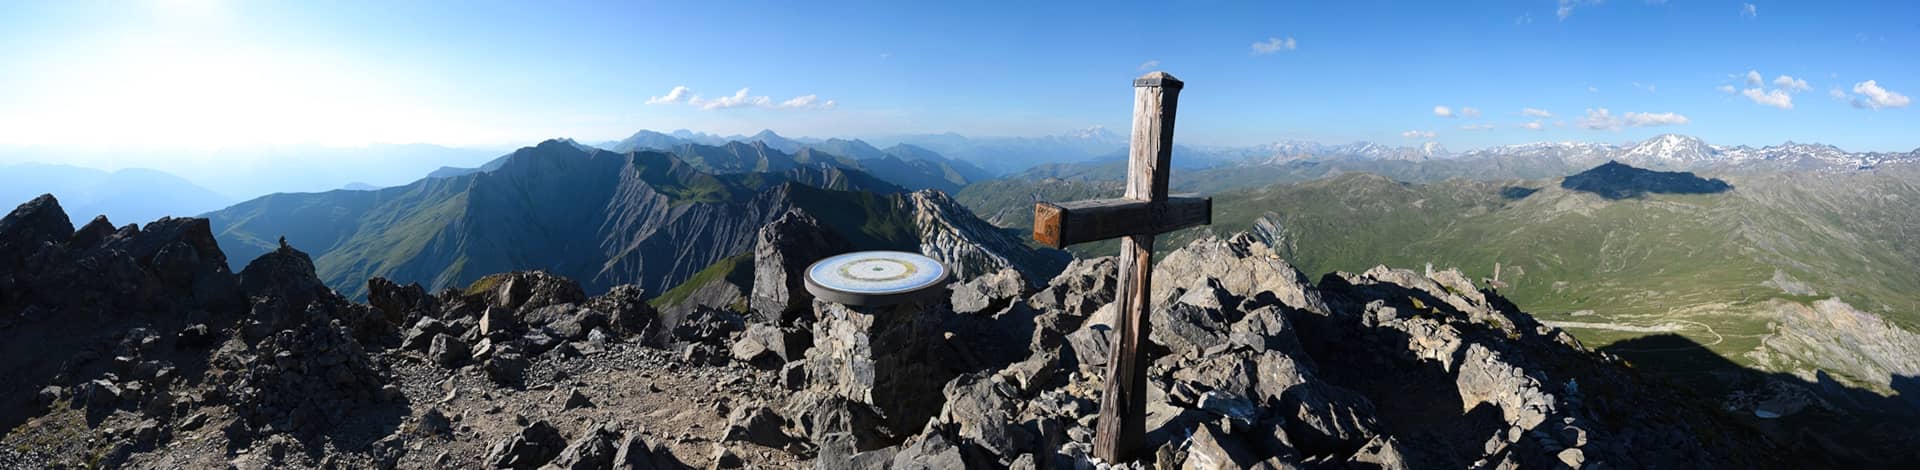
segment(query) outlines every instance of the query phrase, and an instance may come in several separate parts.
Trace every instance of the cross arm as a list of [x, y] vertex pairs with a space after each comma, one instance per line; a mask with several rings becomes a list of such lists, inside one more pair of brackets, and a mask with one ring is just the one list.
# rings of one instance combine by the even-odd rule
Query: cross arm
[[1211, 198], [1194, 195], [1175, 195], [1167, 198], [1158, 214], [1149, 201], [1125, 198], [1092, 200], [1058, 203], [1038, 202], [1035, 207], [1034, 238], [1043, 244], [1057, 248], [1080, 243], [1131, 235], [1156, 234], [1211, 223]]

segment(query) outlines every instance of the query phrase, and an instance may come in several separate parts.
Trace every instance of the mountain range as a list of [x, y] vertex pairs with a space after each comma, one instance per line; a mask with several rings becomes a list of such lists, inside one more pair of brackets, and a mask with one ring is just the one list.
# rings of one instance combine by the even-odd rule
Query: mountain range
[[[1210, 165], [1175, 165], [1169, 183], [1176, 191], [1209, 193], [1315, 180], [1345, 173], [1369, 173], [1407, 182], [1437, 182], [1455, 178], [1486, 180], [1551, 178], [1574, 174], [1610, 161], [1651, 169], [1746, 173], [1801, 172], [1851, 172], [1920, 164], [1920, 148], [1910, 152], [1848, 152], [1829, 145], [1792, 143], [1762, 147], [1710, 145], [1695, 137], [1668, 134], [1625, 145], [1571, 142], [1546, 142], [1492, 147], [1456, 153], [1433, 147], [1396, 147], [1367, 143], [1330, 145], [1307, 142], [1285, 142], [1262, 146], [1211, 149], [1218, 158]], [[1061, 180], [1070, 185], [1093, 182], [1120, 182], [1125, 180], [1125, 161], [1116, 159], [1038, 165], [1006, 178], [1010, 180]], [[1175, 159], [1182, 158], [1176, 146]]]
[[67, 165], [27, 163], [0, 167], [0, 198], [7, 200], [26, 200], [42, 194], [58, 194], [65, 201], [74, 225], [82, 225], [96, 216], [106, 216], [112, 220], [143, 221], [170, 215], [194, 214], [227, 206], [236, 200], [169, 173], [155, 170], [135, 168], [107, 171]]
[[[1728, 360], [1718, 372], [1673, 362], [1656, 347], [1639, 354], [1647, 369], [1697, 383], [1704, 390], [1729, 391], [1711, 377], [1729, 367], [1748, 367], [1797, 375], [1811, 383], [1826, 379], [1891, 394], [1896, 377], [1920, 374], [1920, 297], [1914, 294], [1920, 278], [1911, 267], [1920, 264], [1920, 213], [1911, 209], [1920, 198], [1920, 167], [1903, 155], [1863, 169], [1798, 165], [1823, 156], [1792, 152], [1821, 146], [1717, 149], [1665, 137], [1630, 147], [1582, 146], [1574, 160], [1615, 157], [1699, 165], [1706, 173], [1648, 170], [1612, 160], [1562, 178], [1460, 178], [1413, 183], [1364, 172], [1336, 172], [1322, 178], [1213, 192], [1214, 224], [1165, 235], [1162, 247], [1224, 233], [1252, 230], [1307, 272], [1363, 271], [1377, 265], [1458, 267], [1534, 311], [1541, 319], [1572, 332], [1586, 344], [1601, 347], [1658, 333], [1685, 336]], [[969, 187], [958, 198], [990, 221], [1017, 230], [1030, 226], [1033, 202], [1118, 196], [1123, 188], [1111, 180], [1007, 179]], [[1108, 255], [1118, 250], [1111, 241], [1073, 247], [1080, 256]], [[1457, 165], [1458, 159], [1409, 163], [1407, 168]], [[1204, 186], [1195, 180], [1176, 178], [1193, 190]], [[1766, 161], [1791, 165], [1755, 166]]]
[[351, 297], [364, 296], [366, 279], [378, 276], [437, 288], [466, 285], [489, 273], [540, 268], [581, 280], [588, 291], [602, 291], [616, 284], [635, 284], [655, 293], [665, 291], [712, 264], [752, 249], [755, 231], [794, 208], [809, 212], [862, 247], [952, 253], [956, 271], [967, 276], [1011, 266], [1036, 274], [1059, 268], [1064, 255], [1030, 249], [1012, 235], [979, 221], [940, 191], [910, 192], [845, 166], [788, 164], [794, 157], [762, 145], [733, 143], [723, 147], [689, 145], [678, 154], [649, 150], [615, 153], [556, 139], [512, 152], [483, 170], [372, 191], [274, 194], [207, 214], [218, 237], [237, 264], [275, 249], [280, 237], [311, 250], [321, 279]]
[[[0, 147], [0, 163], [42, 163], [106, 169], [134, 167], [169, 173], [234, 200], [243, 200], [279, 192], [311, 192], [337, 189], [356, 182], [379, 187], [407, 184], [442, 166], [467, 167], [500, 156], [501, 151], [450, 147], [427, 144], [374, 144], [344, 147], [308, 144], [293, 145], [232, 145], [204, 149], [184, 148], [123, 148], [93, 149], [82, 147]], [[188, 215], [206, 209], [195, 207], [171, 207], [171, 215]], [[37, 186], [28, 188], [25, 192], [46, 193], [60, 188]]]

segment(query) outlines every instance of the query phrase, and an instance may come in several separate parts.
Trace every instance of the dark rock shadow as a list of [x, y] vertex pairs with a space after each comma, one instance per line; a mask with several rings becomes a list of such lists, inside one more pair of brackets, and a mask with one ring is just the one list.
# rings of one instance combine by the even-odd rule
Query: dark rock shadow
[[[1726, 421], [1760, 432], [1782, 447], [1786, 454], [1802, 467], [1857, 468], [1913, 468], [1920, 463], [1920, 431], [1911, 426], [1912, 421], [1920, 418], [1920, 405], [1913, 395], [1920, 395], [1920, 378], [1895, 375], [1891, 384], [1897, 395], [1888, 396], [1838, 381], [1823, 371], [1816, 371], [1814, 382], [1791, 374], [1758, 371], [1733, 362], [1692, 339], [1670, 333], [1619, 341], [1598, 350], [1624, 358], [1632, 369], [1658, 381], [1681, 386], [1675, 389], [1689, 399], [1724, 410]], [[1790, 393], [1772, 393], [1770, 389], [1782, 386], [1806, 391], [1809, 399], [1802, 403]], [[1794, 410], [1775, 418], [1763, 418], [1756, 411], [1764, 407], [1771, 412]], [[1734, 394], [1749, 394], [1753, 400], [1733, 400]]]
[[1689, 172], [1671, 172], [1642, 169], [1617, 162], [1611, 161], [1592, 169], [1564, 178], [1560, 184], [1563, 189], [1592, 193], [1610, 200], [1642, 198], [1648, 194], [1712, 194], [1730, 191], [1734, 187], [1721, 179], [1703, 178]]
[[1537, 193], [1541, 189], [1513, 186], [1510, 186], [1501, 188], [1500, 193], [1501, 197], [1508, 200], [1520, 200]]
[[[1907, 424], [1920, 416], [1912, 395], [1920, 394], [1920, 379], [1894, 376], [1896, 396], [1889, 397], [1820, 375], [1813, 381], [1748, 369], [1681, 335], [1657, 335], [1619, 342], [1599, 350], [1622, 360], [1606, 359], [1572, 341], [1560, 341], [1531, 316], [1489, 290], [1484, 290], [1491, 308], [1514, 323], [1511, 331], [1494, 322], [1450, 321], [1463, 340], [1451, 362], [1460, 364], [1469, 345], [1490, 349], [1538, 380], [1541, 391], [1579, 404], [1555, 412], [1523, 435], [1567, 439], [1562, 418], [1573, 419], [1608, 446], [1589, 451], [1589, 459], [1631, 454], [1635, 461], [1605, 463], [1626, 466], [1749, 466], [1803, 468], [1914, 468], [1920, 461], [1920, 433]], [[1400, 448], [1416, 466], [1455, 468], [1471, 465], [1489, 440], [1507, 435], [1499, 407], [1482, 404], [1462, 412], [1466, 402], [1452, 386], [1461, 378], [1432, 360], [1411, 357], [1408, 334], [1395, 329], [1364, 326], [1361, 315], [1292, 314], [1292, 318], [1321, 379], [1361, 393], [1376, 405], [1381, 428], [1410, 446]], [[1422, 291], [1385, 283], [1354, 286], [1331, 274], [1318, 284], [1335, 311], [1363, 313], [1368, 302], [1380, 301], [1400, 311], [1398, 317], [1469, 318]], [[1733, 405], [1732, 392], [1766, 390], [1771, 381], [1796, 387], [1832, 406], [1815, 406], [1772, 420], [1755, 415], [1751, 400], [1745, 408]], [[1557, 465], [1558, 447], [1542, 447], [1538, 438], [1524, 437], [1503, 452], [1525, 467]]]

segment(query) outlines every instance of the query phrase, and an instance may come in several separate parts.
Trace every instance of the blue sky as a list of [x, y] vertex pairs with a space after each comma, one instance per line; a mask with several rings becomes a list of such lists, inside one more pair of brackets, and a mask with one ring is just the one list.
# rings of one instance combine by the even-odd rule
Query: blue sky
[[[1046, 135], [1097, 125], [1123, 131], [1129, 121], [1132, 77], [1153, 68], [1185, 79], [1177, 141], [1206, 144], [1252, 144], [1288, 139], [1416, 144], [1433, 140], [1455, 149], [1545, 140], [1622, 142], [1675, 131], [1720, 144], [1768, 145], [1789, 140], [1827, 142], [1852, 150], [1908, 151], [1920, 145], [1920, 51], [1920, 2], [1614, 1], [1142, 3], [855, 2], [225, 2], [214, 0], [147, 0], [123, 2], [8, 2], [0, 15], [0, 145], [183, 146], [300, 143], [424, 142], [461, 146], [519, 145], [558, 135], [593, 141], [618, 138], [642, 128], [748, 133], [767, 127], [788, 135], [855, 137], [950, 131], [973, 135]], [[667, 101], [676, 86], [691, 90]]]

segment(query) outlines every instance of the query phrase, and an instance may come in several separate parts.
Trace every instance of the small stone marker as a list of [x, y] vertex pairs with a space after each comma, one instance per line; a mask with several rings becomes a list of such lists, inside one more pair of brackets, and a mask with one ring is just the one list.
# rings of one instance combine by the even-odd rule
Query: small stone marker
[[805, 274], [806, 289], [818, 299], [854, 306], [874, 306], [895, 304], [919, 299], [924, 296], [942, 293], [940, 287], [948, 280], [949, 274], [945, 267], [934, 259], [915, 253], [895, 251], [862, 251], [828, 257], [810, 265]]
[[1153, 240], [1156, 234], [1211, 223], [1211, 198], [1168, 195], [1168, 182], [1177, 99], [1184, 83], [1165, 72], [1154, 71], [1135, 80], [1135, 99], [1129, 159], [1128, 182], [1124, 198], [1060, 203], [1036, 203], [1034, 238], [1057, 249], [1071, 244], [1122, 237], [1116, 298], [1119, 315], [1113, 328], [1113, 348], [1107, 367], [1094, 446], [1094, 456], [1113, 464], [1133, 460], [1144, 438], [1147, 363], [1144, 346], [1150, 335], [1150, 289]]

